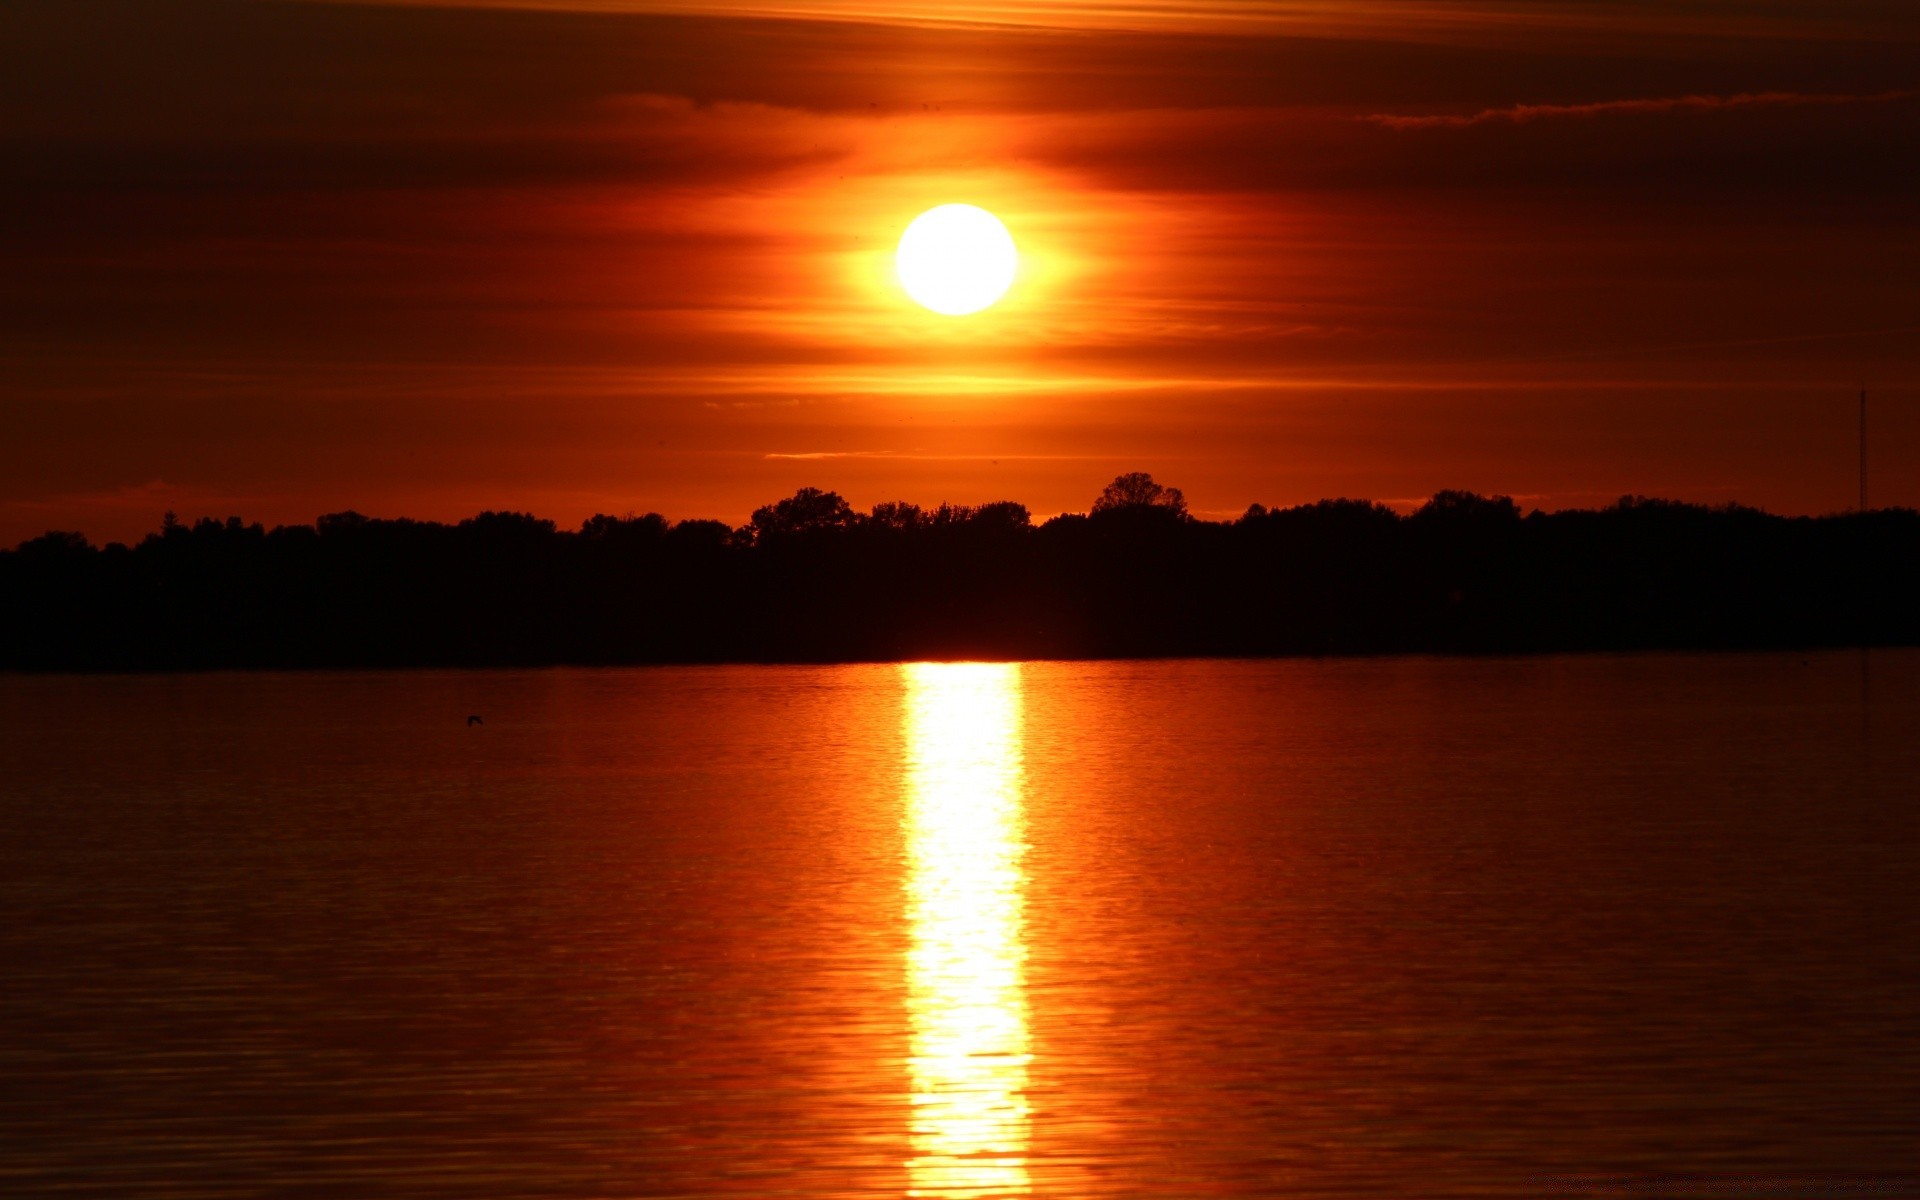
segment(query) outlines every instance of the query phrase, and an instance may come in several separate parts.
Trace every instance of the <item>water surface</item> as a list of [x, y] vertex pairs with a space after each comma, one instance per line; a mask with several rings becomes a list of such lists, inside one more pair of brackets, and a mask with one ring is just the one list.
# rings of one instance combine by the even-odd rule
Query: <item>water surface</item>
[[1859, 654], [702, 668], [523, 672], [0, 678], [0, 965], [0, 1192], [39, 1196], [1166, 1196], [1911, 1195], [1920, 1106], [1920, 653], [1876, 652], [1866, 670]]

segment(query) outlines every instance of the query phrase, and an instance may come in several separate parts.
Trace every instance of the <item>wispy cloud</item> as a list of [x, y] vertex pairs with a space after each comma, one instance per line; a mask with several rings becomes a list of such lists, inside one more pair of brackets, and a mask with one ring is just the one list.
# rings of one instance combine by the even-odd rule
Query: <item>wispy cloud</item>
[[[1587, 0], [322, 0], [334, 4], [379, 4], [408, 7], [548, 10], [628, 14], [678, 14], [739, 19], [770, 18], [924, 26], [1031, 27], [1047, 29], [1266, 34], [1409, 39], [1488, 40], [1547, 35], [1643, 34], [1806, 39], [1850, 32], [1871, 22], [1852, 6], [1828, 0], [1833, 12], [1799, 10], [1761, 0], [1743, 0], [1715, 5], [1676, 5], [1670, 0], [1617, 0], [1602, 6]], [[1878, 23], [1893, 25], [1898, 17], [1884, 17]]]
[[764, 460], [889, 459], [911, 461], [954, 462], [988, 462], [997, 464], [1003, 461], [1030, 461], [1043, 462], [1066, 461], [1106, 461], [1117, 457], [1112, 455], [1063, 454], [945, 454], [904, 451], [876, 450], [862, 451], [771, 452], [761, 455]]
[[1421, 115], [1371, 114], [1361, 119], [1392, 129], [1407, 130], [1442, 128], [1461, 128], [1498, 123], [1523, 124], [1541, 120], [1681, 112], [1704, 112], [1746, 108], [1818, 106], [1891, 102], [1915, 97], [1920, 91], [1895, 90], [1868, 94], [1776, 92], [1742, 93], [1724, 96], [1699, 94], [1669, 97], [1622, 99], [1570, 105], [1524, 104], [1483, 110], [1472, 114], [1443, 114]]

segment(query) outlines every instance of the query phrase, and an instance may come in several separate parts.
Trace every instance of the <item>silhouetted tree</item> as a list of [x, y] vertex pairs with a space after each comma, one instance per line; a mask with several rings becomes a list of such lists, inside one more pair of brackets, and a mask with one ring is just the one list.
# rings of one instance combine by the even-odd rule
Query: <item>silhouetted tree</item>
[[856, 521], [856, 515], [848, 503], [837, 493], [804, 486], [791, 497], [755, 510], [750, 519], [750, 526], [757, 540], [770, 536], [793, 535], [848, 527]]
[[978, 506], [972, 513], [971, 523], [983, 528], [1013, 530], [1031, 528], [1031, 514], [1024, 504], [1011, 501], [999, 501]]
[[624, 518], [599, 513], [584, 521], [580, 532], [582, 537], [590, 541], [630, 544], [638, 542], [656, 541], [666, 536], [670, 527], [669, 522], [658, 513], [650, 513], [637, 517], [629, 512]]
[[84, 559], [95, 550], [84, 534], [77, 532], [49, 531], [39, 537], [21, 543], [16, 551], [24, 560], [38, 562]]
[[1920, 643], [1920, 513], [1904, 509], [1819, 518], [1782, 518], [1732, 504], [1715, 508], [1629, 496], [1602, 510], [1523, 514], [1510, 498], [1443, 491], [1408, 518], [1372, 501], [1340, 499], [1282, 508], [1254, 505], [1233, 522], [1191, 520], [1175, 492], [1135, 474], [1118, 478], [1091, 515], [1065, 514], [1035, 528], [1025, 507], [1013, 502], [923, 508], [895, 501], [856, 515], [839, 495], [810, 488], [757, 511], [748, 525], [597, 514], [572, 532], [526, 513], [486, 512], [454, 525], [344, 513], [270, 530], [237, 518], [166, 521], [135, 546], [94, 547], [78, 534], [52, 532], [0, 553], [0, 667], [56, 670], [405, 665], [1455, 651]]
[[1507, 496], [1484, 497], [1471, 492], [1458, 490], [1444, 490], [1437, 493], [1414, 514], [1415, 521], [1457, 525], [1495, 525], [1517, 522], [1521, 515], [1517, 505]]
[[1153, 480], [1150, 474], [1143, 472], [1132, 472], [1118, 476], [1106, 487], [1095, 501], [1091, 510], [1094, 515], [1126, 509], [1162, 509], [1180, 516], [1186, 516], [1187, 506], [1181, 489], [1164, 487]]
[[321, 515], [316, 522], [317, 532], [323, 537], [331, 535], [345, 535], [367, 528], [373, 523], [371, 519], [353, 510]]
[[925, 515], [920, 506], [905, 502], [895, 501], [876, 504], [867, 519], [868, 523], [876, 527], [893, 530], [908, 531], [918, 528], [925, 522]]
[[702, 519], [690, 519], [676, 523], [671, 532], [671, 538], [682, 545], [716, 550], [728, 544], [733, 532], [724, 522]]
[[486, 511], [458, 523], [459, 529], [484, 538], [501, 539], [533, 540], [549, 537], [556, 531], [555, 523], [526, 513], [506, 511]]

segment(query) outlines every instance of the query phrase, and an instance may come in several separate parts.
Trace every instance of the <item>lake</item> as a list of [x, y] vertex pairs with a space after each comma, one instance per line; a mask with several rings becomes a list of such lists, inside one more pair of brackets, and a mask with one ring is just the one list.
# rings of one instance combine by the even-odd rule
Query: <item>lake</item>
[[1920, 651], [1796, 654], [875, 665], [358, 674], [0, 677], [0, 966], [0, 1191], [19, 1196], [298, 1197], [1920, 1196]]

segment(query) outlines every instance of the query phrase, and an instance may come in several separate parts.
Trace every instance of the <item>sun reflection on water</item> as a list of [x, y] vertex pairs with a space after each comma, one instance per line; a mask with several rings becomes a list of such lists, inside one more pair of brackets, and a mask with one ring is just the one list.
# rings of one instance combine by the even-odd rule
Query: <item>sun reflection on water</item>
[[910, 1195], [953, 1199], [1026, 1194], [1031, 1190], [1026, 1161], [1029, 1137], [1028, 1070], [1030, 1059], [1024, 977], [1023, 896], [1025, 839], [1020, 731], [1021, 677], [1019, 664], [919, 664], [903, 664], [907, 758], [908, 912], [913, 938], [908, 958], [912, 1088]]

